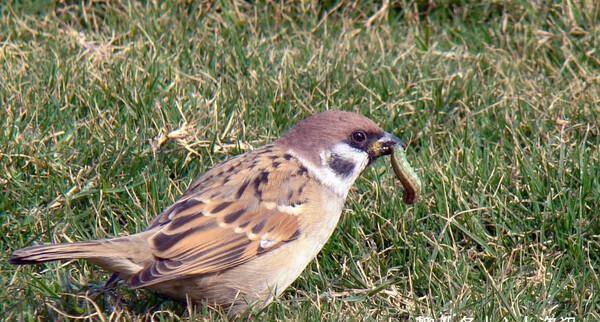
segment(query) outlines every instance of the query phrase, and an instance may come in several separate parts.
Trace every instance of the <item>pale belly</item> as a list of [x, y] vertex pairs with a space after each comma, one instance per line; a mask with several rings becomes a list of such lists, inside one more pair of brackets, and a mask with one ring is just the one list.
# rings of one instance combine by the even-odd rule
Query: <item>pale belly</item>
[[168, 292], [161, 286], [161, 292], [176, 298], [185, 299], [186, 295], [194, 301], [225, 306], [230, 306], [234, 313], [243, 311], [249, 306], [263, 307], [284, 291], [290, 284], [294, 282], [306, 267], [317, 255], [332, 234], [339, 220], [343, 205], [342, 201], [332, 200], [322, 211], [328, 211], [328, 215], [320, 217], [312, 226], [310, 230], [295, 241], [281, 246], [253, 260], [239, 266], [217, 274], [169, 282]]

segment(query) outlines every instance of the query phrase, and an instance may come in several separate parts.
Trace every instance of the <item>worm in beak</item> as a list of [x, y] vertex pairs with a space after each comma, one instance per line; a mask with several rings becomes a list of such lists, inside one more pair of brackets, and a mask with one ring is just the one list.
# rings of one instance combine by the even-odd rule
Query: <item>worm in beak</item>
[[420, 198], [422, 186], [420, 178], [418, 176], [407, 160], [405, 151], [402, 146], [399, 145], [392, 148], [391, 158], [391, 162], [394, 172], [400, 181], [404, 189], [403, 196], [403, 201], [407, 204], [412, 204]]

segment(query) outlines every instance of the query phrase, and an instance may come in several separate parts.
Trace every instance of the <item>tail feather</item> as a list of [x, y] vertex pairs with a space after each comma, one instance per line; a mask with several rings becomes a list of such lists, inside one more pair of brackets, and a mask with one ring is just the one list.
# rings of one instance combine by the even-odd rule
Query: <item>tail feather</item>
[[38, 264], [50, 261], [93, 258], [106, 256], [110, 256], [110, 248], [105, 245], [104, 241], [93, 241], [89, 242], [73, 243], [67, 244], [45, 245], [33, 246], [17, 250], [13, 253], [9, 261], [12, 264], [19, 265]]
[[14, 251], [9, 261], [11, 264], [18, 265], [40, 264], [46, 262], [60, 260], [84, 259], [93, 264], [99, 265], [108, 270], [117, 273], [122, 277], [127, 277], [137, 273], [149, 262], [154, 258], [147, 242], [148, 235], [154, 233], [146, 231], [139, 234], [117, 238], [82, 242], [61, 244], [32, 246]]

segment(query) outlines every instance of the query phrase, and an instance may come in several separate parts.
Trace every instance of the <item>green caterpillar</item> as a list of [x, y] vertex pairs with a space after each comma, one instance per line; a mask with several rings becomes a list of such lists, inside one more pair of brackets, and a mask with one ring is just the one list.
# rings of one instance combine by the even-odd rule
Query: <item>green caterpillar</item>
[[405, 150], [401, 147], [396, 147], [391, 155], [391, 162], [394, 172], [399, 179], [404, 189], [403, 197], [403, 201], [408, 204], [413, 204], [420, 196], [422, 187], [420, 178], [418, 176], [407, 160]]

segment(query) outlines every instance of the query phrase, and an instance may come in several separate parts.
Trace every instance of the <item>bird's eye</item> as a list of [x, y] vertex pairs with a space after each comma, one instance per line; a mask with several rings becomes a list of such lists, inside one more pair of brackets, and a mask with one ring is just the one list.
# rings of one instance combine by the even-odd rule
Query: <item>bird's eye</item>
[[364, 142], [367, 138], [367, 136], [365, 132], [363, 131], [356, 131], [352, 133], [352, 140], [355, 142], [360, 143]]

